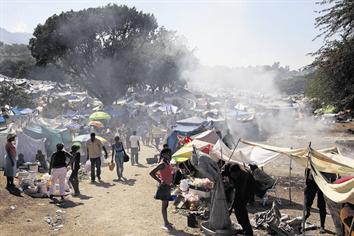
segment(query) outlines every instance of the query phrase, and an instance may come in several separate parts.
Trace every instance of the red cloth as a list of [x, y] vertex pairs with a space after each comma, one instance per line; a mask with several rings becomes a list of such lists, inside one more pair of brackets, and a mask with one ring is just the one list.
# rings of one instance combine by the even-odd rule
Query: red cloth
[[334, 183], [334, 184], [338, 184], [343, 183], [350, 180], [354, 178], [354, 176], [347, 176], [349, 177], [344, 177], [336, 180]]
[[159, 177], [161, 181], [161, 182], [166, 184], [171, 185], [173, 180], [173, 166], [172, 168], [171, 164], [168, 164], [162, 161], [159, 163], [164, 163], [165, 165], [165, 167], [163, 169], [159, 171]]
[[16, 159], [16, 149], [15, 144], [14, 146], [11, 142], [7, 142], [5, 148], [7, 153], [14, 159]]

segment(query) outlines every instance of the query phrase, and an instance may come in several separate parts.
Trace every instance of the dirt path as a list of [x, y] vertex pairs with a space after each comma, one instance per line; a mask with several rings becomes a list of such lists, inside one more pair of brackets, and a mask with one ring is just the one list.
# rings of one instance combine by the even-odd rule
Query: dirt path
[[[141, 167], [131, 166], [129, 162], [125, 164], [124, 176], [128, 179], [125, 183], [113, 181], [117, 178], [115, 171], [111, 172], [107, 167], [103, 167], [102, 178], [103, 182], [92, 185], [88, 179], [79, 183], [82, 195], [79, 199], [69, 196], [64, 204], [50, 204], [49, 199], [33, 199], [25, 195], [19, 198], [9, 194], [4, 190], [5, 180], [1, 175], [0, 182], [0, 235], [70, 235], [108, 235], [131, 236], [158, 235], [203, 235], [199, 229], [192, 229], [187, 227], [187, 221], [186, 217], [173, 212], [173, 207], [168, 208], [170, 220], [175, 226], [176, 230], [168, 233], [161, 229], [162, 222], [160, 201], [153, 200], [153, 196], [156, 190], [156, 183], [148, 174], [153, 167], [146, 165], [145, 158], [153, 156], [157, 151], [145, 146], [140, 154], [141, 163], [146, 166]], [[303, 191], [301, 186], [293, 187], [293, 199], [295, 203], [291, 206], [286, 202], [288, 191], [285, 186], [278, 186], [279, 193], [283, 201], [280, 211], [294, 217], [302, 215]], [[65, 211], [63, 228], [58, 231], [53, 231], [45, 221], [48, 215], [53, 216], [58, 209]], [[250, 219], [254, 219], [254, 213], [270, 209], [271, 200], [266, 207], [249, 207]], [[314, 224], [319, 225], [319, 213], [315, 209], [309, 220]], [[326, 228], [333, 231], [333, 223], [329, 214], [326, 223]], [[255, 231], [255, 235], [268, 235], [264, 232]], [[308, 233], [316, 235], [319, 230], [315, 230]], [[10, 205], [16, 205], [15, 211], [10, 209]], [[237, 222], [233, 213], [232, 221]]]
[[[125, 183], [113, 181], [117, 178], [115, 171], [109, 171], [107, 167], [103, 168], [102, 183], [92, 184], [87, 180], [81, 183], [81, 191], [83, 195], [79, 198], [70, 197], [68, 202], [64, 206], [66, 213], [66, 220], [64, 228], [60, 231], [60, 235], [70, 235], [75, 232], [79, 232], [85, 235], [169, 235], [161, 229], [162, 221], [160, 210], [160, 202], [153, 199], [156, 188], [154, 180], [147, 175], [152, 168], [147, 166], [144, 158], [153, 156], [156, 152], [151, 148], [144, 147], [140, 155], [141, 163], [146, 166], [139, 167], [130, 165], [130, 163], [125, 163], [124, 176], [128, 179]], [[192, 232], [191, 229], [186, 228], [186, 218], [178, 214], [174, 214], [170, 212], [170, 221], [174, 223], [176, 230], [172, 235], [195, 235], [199, 231]]]

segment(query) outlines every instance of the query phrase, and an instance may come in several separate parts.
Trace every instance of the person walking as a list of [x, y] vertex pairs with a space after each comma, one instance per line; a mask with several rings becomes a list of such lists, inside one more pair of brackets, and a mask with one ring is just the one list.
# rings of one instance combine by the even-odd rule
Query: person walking
[[150, 173], [150, 176], [154, 179], [159, 183], [159, 187], [154, 198], [162, 201], [162, 215], [164, 223], [164, 224], [162, 228], [166, 230], [168, 230], [172, 229], [172, 224], [168, 221], [167, 210], [167, 209], [169, 205], [169, 201], [171, 198], [171, 187], [173, 179], [173, 168], [171, 164], [170, 165], [171, 157], [171, 156], [169, 152], [165, 152], [161, 154], [160, 161], [159, 165], [153, 169]]
[[139, 165], [139, 155], [140, 149], [139, 136], [137, 136], [137, 132], [135, 131], [133, 131], [133, 135], [129, 138], [131, 149], [131, 165]]
[[16, 165], [16, 147], [14, 143], [15, 141], [16, 135], [14, 134], [9, 134], [7, 137], [7, 142], [5, 146], [5, 159], [4, 174], [7, 178], [7, 184], [5, 188], [10, 189], [15, 187], [14, 182], [14, 178], [16, 175], [17, 166]]
[[119, 182], [123, 177], [124, 162], [125, 150], [123, 144], [120, 140], [120, 137], [116, 136], [115, 138], [115, 142], [116, 143], [112, 144], [112, 158], [111, 162], [113, 163], [113, 157], [114, 157], [116, 164], [116, 168], [118, 179]]
[[71, 155], [73, 156], [73, 160], [71, 164], [72, 173], [71, 174], [69, 178], [69, 180], [74, 190], [74, 192], [73, 196], [76, 196], [80, 195], [79, 186], [78, 172], [80, 168], [80, 151], [79, 153], [80, 146], [76, 145], [73, 145], [71, 148]]
[[[87, 150], [87, 160], [90, 160], [91, 164], [91, 182], [95, 184], [95, 178], [97, 174], [97, 176], [98, 180], [101, 181], [101, 159], [102, 149], [105, 153], [105, 158], [106, 160], [108, 156], [106, 148], [104, 146], [101, 141], [97, 139], [95, 133], [91, 133], [90, 137], [90, 141], [89, 139], [86, 144]], [[97, 171], [95, 175], [95, 167]]]
[[[50, 194], [50, 198], [53, 199], [53, 196], [55, 188], [56, 181], [59, 181], [60, 194], [62, 202], [64, 200], [65, 190], [65, 180], [67, 172], [67, 166], [71, 163], [73, 158], [71, 154], [70, 154], [64, 150], [64, 144], [60, 143], [59, 142], [56, 146], [57, 150], [51, 157], [49, 172], [50, 175], [51, 173], [51, 179]], [[70, 160], [68, 165], [66, 161], [68, 157]]]

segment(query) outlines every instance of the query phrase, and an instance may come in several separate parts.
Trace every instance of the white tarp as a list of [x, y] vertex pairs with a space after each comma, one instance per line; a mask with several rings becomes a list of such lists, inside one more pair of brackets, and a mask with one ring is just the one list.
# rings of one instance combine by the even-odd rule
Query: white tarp
[[[222, 159], [225, 161], [236, 162], [241, 164], [245, 163], [246, 164], [255, 163], [260, 167], [264, 166], [279, 157], [281, 154], [268, 151], [258, 147], [251, 146], [243, 147], [245, 148], [236, 149], [232, 155], [233, 150], [230, 150], [220, 139], [214, 146], [210, 154], [211, 157], [215, 159]], [[232, 156], [230, 160], [231, 154]]]
[[17, 155], [21, 153], [24, 155], [24, 160], [27, 162], [31, 162], [35, 161], [35, 157], [37, 153], [38, 149], [42, 151], [42, 153], [46, 153], [45, 150], [45, 139], [34, 139], [21, 132], [20, 132], [18, 133], [17, 134]]
[[7, 139], [7, 134], [0, 134], [0, 169], [2, 169], [4, 164], [5, 150], [5, 146], [7, 141], [6, 137]]

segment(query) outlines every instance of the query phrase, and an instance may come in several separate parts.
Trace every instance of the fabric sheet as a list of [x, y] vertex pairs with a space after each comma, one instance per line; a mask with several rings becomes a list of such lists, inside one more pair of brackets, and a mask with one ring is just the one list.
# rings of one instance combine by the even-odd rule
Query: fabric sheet
[[18, 133], [17, 134], [17, 143], [18, 141], [17, 148], [17, 154], [21, 154], [20, 153], [24, 154], [24, 160], [27, 162], [33, 162], [35, 161], [35, 157], [37, 153], [37, 149], [42, 151], [42, 153], [46, 153], [45, 144], [46, 139], [45, 138], [41, 139], [34, 139], [21, 132], [20, 132]]

